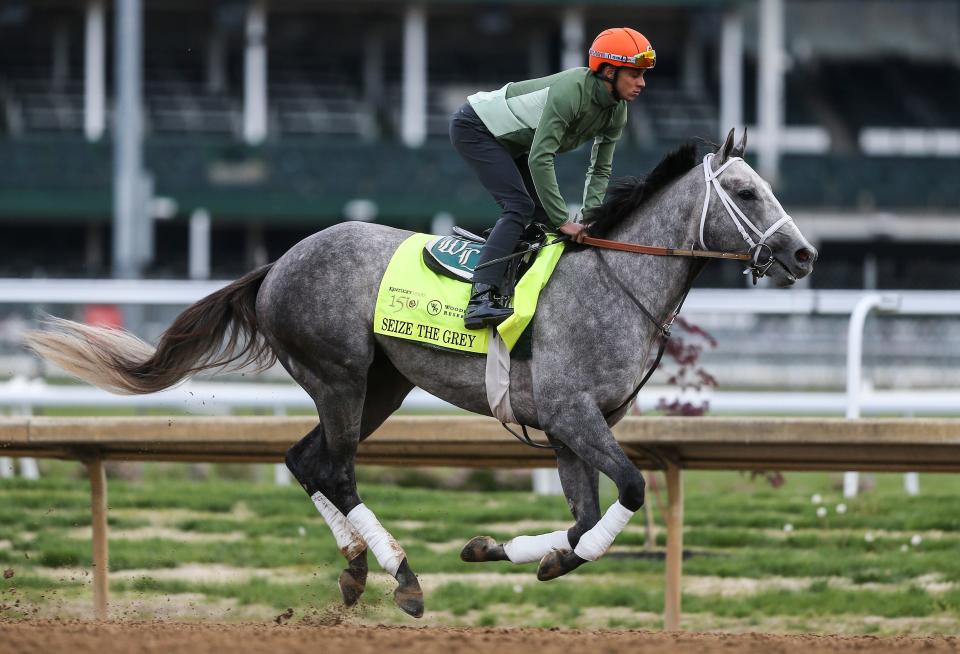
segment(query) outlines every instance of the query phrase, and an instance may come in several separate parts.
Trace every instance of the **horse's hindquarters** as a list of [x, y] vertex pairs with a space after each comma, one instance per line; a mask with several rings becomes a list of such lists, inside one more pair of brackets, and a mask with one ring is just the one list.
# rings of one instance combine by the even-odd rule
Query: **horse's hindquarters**
[[379, 282], [394, 251], [410, 233], [381, 225], [349, 222], [339, 224], [316, 233], [300, 242], [277, 260], [262, 286], [257, 301], [257, 319], [272, 345], [300, 365], [310, 368], [325, 361], [352, 368], [362, 361], [372, 358], [372, 318]]

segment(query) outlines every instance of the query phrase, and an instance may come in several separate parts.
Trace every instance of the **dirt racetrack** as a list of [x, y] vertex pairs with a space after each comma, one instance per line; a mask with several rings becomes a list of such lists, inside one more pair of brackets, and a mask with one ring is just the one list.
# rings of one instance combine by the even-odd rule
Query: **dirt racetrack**
[[627, 652], [689, 654], [705, 652], [809, 654], [821, 652], [960, 652], [960, 637], [897, 637], [893, 638], [821, 636], [807, 635], [661, 633], [645, 631], [576, 631], [535, 629], [370, 627], [342, 626], [188, 624], [168, 622], [136, 623], [101, 623], [71, 620], [0, 621], [0, 654], [66, 652], [73, 654], [154, 653], [207, 653], [320, 654], [328, 652], [348, 652], [352, 654], [400, 653], [427, 654], [467, 651], [499, 652], [532, 651], [542, 654], [569, 654], [573, 652]]

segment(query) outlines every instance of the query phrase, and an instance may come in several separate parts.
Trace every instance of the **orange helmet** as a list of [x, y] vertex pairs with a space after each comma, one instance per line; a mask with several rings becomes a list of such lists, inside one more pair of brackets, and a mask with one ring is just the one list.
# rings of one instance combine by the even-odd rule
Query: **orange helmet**
[[589, 50], [589, 67], [593, 72], [598, 72], [601, 64], [606, 63], [610, 65], [644, 69], [653, 68], [656, 62], [656, 55], [648, 39], [636, 30], [626, 27], [605, 29], [596, 37]]

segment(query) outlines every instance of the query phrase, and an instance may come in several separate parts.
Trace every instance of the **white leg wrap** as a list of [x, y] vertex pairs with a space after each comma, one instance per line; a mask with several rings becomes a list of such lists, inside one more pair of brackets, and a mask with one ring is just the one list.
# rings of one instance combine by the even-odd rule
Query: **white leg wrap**
[[351, 560], [361, 553], [366, 549], [366, 544], [358, 531], [349, 523], [347, 518], [319, 491], [310, 497], [333, 533], [338, 547], [347, 559]]
[[596, 560], [603, 556], [612, 544], [617, 535], [624, 529], [635, 512], [626, 509], [617, 500], [607, 511], [596, 525], [581, 537], [574, 551], [576, 555], [583, 559], [590, 561]]
[[381, 567], [392, 575], [395, 576], [405, 556], [403, 549], [397, 542], [381, 525], [371, 510], [361, 503], [349, 512], [346, 516], [351, 525], [355, 527], [374, 555]]
[[571, 550], [566, 529], [536, 536], [519, 536], [504, 544], [504, 550], [511, 562], [516, 563], [526, 563], [538, 561], [551, 551], [556, 550]]

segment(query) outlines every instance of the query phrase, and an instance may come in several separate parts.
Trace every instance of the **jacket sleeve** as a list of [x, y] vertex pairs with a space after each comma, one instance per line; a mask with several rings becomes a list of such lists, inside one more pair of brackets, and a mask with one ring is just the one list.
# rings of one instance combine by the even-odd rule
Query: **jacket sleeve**
[[596, 137], [592, 146], [590, 164], [587, 171], [581, 212], [585, 214], [587, 211], [600, 205], [604, 198], [612, 169], [612, 161], [617, 142], [620, 138], [626, 121], [626, 113], [624, 110], [622, 118], [616, 117], [608, 129]]
[[583, 92], [582, 85], [565, 82], [560, 82], [550, 87], [542, 114], [531, 144], [528, 160], [531, 177], [541, 203], [551, 223], [556, 227], [568, 221], [568, 211], [566, 203], [561, 195], [555, 172], [555, 157], [560, 147], [563, 136], [569, 126], [576, 118]]

